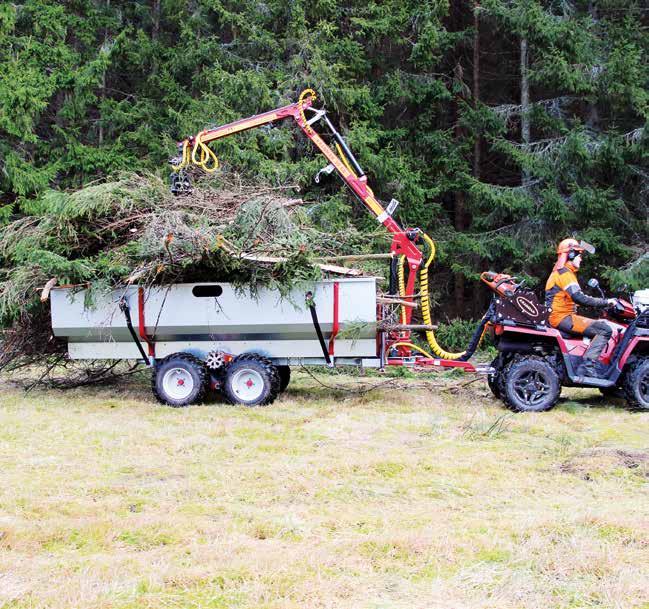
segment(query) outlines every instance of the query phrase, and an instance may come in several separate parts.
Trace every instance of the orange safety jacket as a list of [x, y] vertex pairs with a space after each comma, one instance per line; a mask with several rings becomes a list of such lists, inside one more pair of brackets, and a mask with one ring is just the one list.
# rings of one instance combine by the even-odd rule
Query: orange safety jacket
[[[550, 310], [548, 321], [552, 327], [557, 327], [566, 316], [577, 314], [577, 304], [596, 307], [605, 307], [609, 302], [605, 299], [588, 296], [582, 292], [575, 273], [567, 266], [553, 271], [546, 282], [545, 293], [545, 304]], [[576, 332], [580, 330], [575, 328]]]

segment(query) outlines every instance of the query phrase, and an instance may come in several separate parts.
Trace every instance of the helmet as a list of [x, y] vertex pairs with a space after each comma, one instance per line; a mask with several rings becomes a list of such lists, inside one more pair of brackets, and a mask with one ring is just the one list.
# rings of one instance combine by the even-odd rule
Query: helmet
[[560, 242], [557, 248], [558, 259], [553, 270], [558, 270], [564, 267], [566, 263], [573, 260], [584, 251], [591, 254], [595, 253], [595, 247], [584, 241], [578, 241], [573, 238], [567, 238]]

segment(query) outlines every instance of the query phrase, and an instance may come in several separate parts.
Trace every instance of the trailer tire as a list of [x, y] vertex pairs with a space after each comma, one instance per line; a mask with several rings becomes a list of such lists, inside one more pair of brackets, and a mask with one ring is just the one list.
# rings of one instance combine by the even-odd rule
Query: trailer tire
[[278, 370], [269, 359], [253, 353], [239, 355], [227, 366], [223, 388], [223, 392], [230, 403], [248, 406], [258, 406], [267, 405], [273, 402], [279, 394], [281, 382]]
[[642, 357], [632, 364], [629, 370], [625, 373], [624, 380], [624, 391], [627, 402], [630, 407], [636, 410], [642, 410], [649, 411], [649, 357]]
[[276, 366], [278, 372], [280, 381], [279, 390], [280, 393], [284, 392], [288, 386], [290, 382], [291, 374], [291, 368], [287, 365], [285, 366]]
[[534, 356], [524, 356], [513, 359], [507, 366], [502, 374], [501, 391], [502, 399], [509, 408], [518, 412], [537, 412], [546, 411], [554, 407], [560, 397], [561, 385], [559, 377], [553, 366], [545, 358]]
[[209, 375], [206, 367], [200, 359], [188, 353], [176, 353], [168, 356], [156, 364], [152, 376], [152, 390], [154, 395], [159, 402], [173, 407], [181, 407], [202, 402], [207, 392], [209, 381]]

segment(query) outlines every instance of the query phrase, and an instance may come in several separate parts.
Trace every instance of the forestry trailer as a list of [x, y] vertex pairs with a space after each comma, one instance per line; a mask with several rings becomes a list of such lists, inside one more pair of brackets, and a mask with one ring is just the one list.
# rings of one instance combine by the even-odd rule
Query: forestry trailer
[[[547, 410], [557, 402], [561, 384], [596, 386], [606, 390], [622, 383], [632, 404], [649, 409], [649, 307], [642, 294], [633, 320], [618, 331], [619, 338], [607, 355], [612, 374], [605, 381], [575, 377], [574, 372], [579, 346], [545, 324], [546, 311], [513, 277], [484, 273], [482, 278], [495, 293], [491, 305], [475, 330], [466, 351], [453, 354], [440, 347], [434, 335], [429, 302], [429, 270], [435, 256], [435, 242], [419, 228], [402, 228], [394, 217], [397, 201], [384, 205], [376, 198], [358, 161], [324, 111], [314, 107], [315, 93], [307, 88], [295, 103], [199, 133], [178, 143], [179, 156], [173, 160], [172, 191], [179, 194], [192, 188], [185, 168], [193, 164], [210, 173], [218, 167], [218, 160], [208, 143], [257, 127], [291, 119], [329, 162], [314, 178], [336, 171], [356, 197], [392, 235], [389, 288], [386, 295], [377, 295], [376, 277], [330, 278], [315, 283], [306, 294], [295, 291], [283, 300], [277, 292], [263, 289], [253, 296], [243, 294], [224, 282], [147, 287], [130, 286], [104, 297], [90, 309], [84, 305], [84, 292], [59, 287], [51, 293], [53, 333], [67, 338], [72, 359], [141, 359], [153, 369], [153, 390], [159, 401], [176, 407], [200, 402], [209, 389], [221, 391], [231, 403], [254, 405], [270, 404], [289, 383], [291, 365], [360, 365], [368, 367], [407, 366], [417, 370], [456, 368], [487, 375], [493, 392], [515, 410]], [[491, 366], [468, 362], [487, 331], [493, 331], [500, 354]], [[332, 148], [314, 126], [325, 126]], [[422, 324], [413, 324], [413, 310], [419, 310]], [[421, 331], [426, 343], [415, 341], [412, 333]]]

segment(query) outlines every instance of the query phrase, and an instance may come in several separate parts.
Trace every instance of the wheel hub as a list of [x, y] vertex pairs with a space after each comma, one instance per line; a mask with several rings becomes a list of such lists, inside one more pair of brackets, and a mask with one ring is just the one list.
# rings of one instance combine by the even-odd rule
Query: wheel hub
[[184, 400], [191, 394], [194, 388], [194, 381], [189, 371], [183, 368], [177, 367], [169, 369], [164, 375], [162, 381], [162, 385], [165, 392], [172, 400]]
[[521, 374], [519, 378], [514, 381], [513, 386], [515, 392], [519, 399], [529, 405], [534, 405], [540, 403], [550, 391], [550, 385], [541, 373], [532, 371]]
[[252, 369], [243, 369], [236, 372], [232, 378], [231, 384], [233, 392], [243, 401], [249, 402], [258, 399], [262, 394], [264, 390], [264, 382], [260, 373]]

